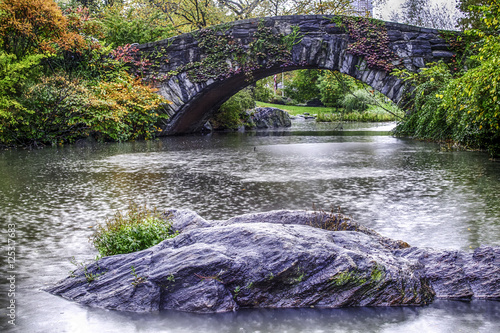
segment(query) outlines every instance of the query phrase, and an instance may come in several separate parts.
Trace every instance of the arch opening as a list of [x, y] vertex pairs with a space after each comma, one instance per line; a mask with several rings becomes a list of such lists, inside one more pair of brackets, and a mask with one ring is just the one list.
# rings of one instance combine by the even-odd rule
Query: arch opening
[[[272, 75], [258, 81], [234, 95], [218, 110], [211, 116], [205, 128], [212, 130], [234, 130], [239, 129], [243, 126], [247, 129], [254, 128], [252, 109], [263, 107], [274, 107], [284, 110], [293, 117], [312, 117], [321, 122], [365, 121], [382, 122], [399, 120], [403, 115], [403, 111], [386, 97], [372, 87], [347, 75], [341, 74], [335, 70], [303, 70], [284, 71], [279, 75]], [[261, 126], [267, 122], [260, 122]]]

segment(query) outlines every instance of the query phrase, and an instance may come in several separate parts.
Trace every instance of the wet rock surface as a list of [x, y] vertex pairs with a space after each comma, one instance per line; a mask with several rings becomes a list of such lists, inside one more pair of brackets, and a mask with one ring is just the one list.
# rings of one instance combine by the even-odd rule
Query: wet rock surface
[[[166, 212], [173, 221], [173, 226], [181, 234], [146, 250], [128, 254], [105, 257], [51, 286], [46, 291], [89, 306], [139, 312], [169, 309], [203, 313], [233, 311], [242, 308], [381, 306], [422, 305], [430, 303], [436, 297], [450, 299], [500, 299], [500, 248], [482, 246], [472, 253], [416, 248], [405, 243], [387, 238], [370, 229], [355, 223], [343, 215], [302, 211], [278, 211], [237, 216], [225, 221], [207, 221], [192, 211], [171, 209]], [[85, 274], [101, 275], [89, 282]]]
[[262, 129], [266, 128], [291, 127], [291, 120], [289, 114], [285, 111], [277, 108], [271, 107], [258, 107], [251, 111], [249, 118], [256, 128]]

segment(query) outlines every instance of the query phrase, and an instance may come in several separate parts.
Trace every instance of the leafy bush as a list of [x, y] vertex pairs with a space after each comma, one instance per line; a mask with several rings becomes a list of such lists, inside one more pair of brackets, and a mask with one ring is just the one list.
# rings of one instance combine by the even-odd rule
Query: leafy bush
[[356, 110], [361, 112], [367, 110], [369, 104], [374, 102], [372, 97], [369, 92], [364, 89], [359, 89], [351, 93], [347, 93], [342, 100], [342, 104], [346, 111], [350, 112], [351, 111]]
[[297, 70], [295, 74], [290, 82], [286, 85], [285, 92], [286, 96], [297, 101], [301, 103], [307, 102], [309, 100], [314, 99], [319, 97], [320, 91], [317, 85], [319, 81], [320, 77], [320, 70]]
[[257, 101], [266, 102], [270, 102], [274, 95], [273, 90], [271, 86], [272, 83], [270, 82], [268, 78], [257, 81], [254, 90], [254, 99]]
[[[500, 11], [500, 4], [494, 1], [482, 6], [470, 6], [469, 10], [476, 14], [476, 19], [481, 17], [482, 22], [475, 22], [476, 30], [466, 30], [463, 35], [469, 38], [464, 49], [472, 53], [470, 60], [466, 62], [467, 66], [459, 66], [457, 62], [452, 60], [451, 67], [444, 63], [430, 64], [419, 73], [411, 73], [407, 71], [394, 71], [397, 76], [411, 82], [414, 88], [408, 104], [409, 111], [406, 116], [396, 129], [396, 134], [440, 141], [453, 141], [465, 147], [487, 149], [492, 156], [500, 156], [500, 91], [498, 87], [500, 79], [500, 39], [498, 35]], [[458, 39], [463, 40], [462, 36]]]
[[245, 118], [243, 114], [245, 110], [251, 109], [255, 107], [255, 102], [253, 98], [251, 89], [247, 88], [242, 90], [233, 96], [228, 100], [220, 107], [218, 112], [212, 117], [210, 121], [213, 127], [217, 129], [236, 129], [243, 124], [241, 118]]
[[21, 58], [34, 51], [37, 52], [41, 51], [50, 52], [54, 50], [53, 43], [74, 43], [82, 40], [81, 36], [72, 35], [70, 40], [67, 38], [66, 29], [66, 21], [59, 7], [53, 1], [37, 0], [4, 0], [0, 2], [0, 40], [2, 41], [3, 47], [8, 53], [12, 53]]
[[317, 114], [316, 121], [319, 122], [340, 122], [344, 121], [361, 122], [384, 122], [395, 121], [399, 119], [397, 117], [383, 110], [369, 110], [362, 112], [352, 111], [354, 112], [344, 112], [344, 110], [338, 110], [341, 112], [331, 113], [321, 112]]
[[395, 131], [396, 135], [407, 135], [422, 139], [443, 140], [448, 140], [453, 136], [454, 126], [452, 119], [448, 119], [448, 110], [441, 107], [444, 91], [452, 79], [452, 76], [448, 67], [445, 63], [441, 62], [435, 64], [430, 64], [419, 73], [410, 73], [407, 71], [395, 71], [396, 75], [412, 82], [415, 86], [412, 92], [413, 98], [407, 106], [408, 112], [402, 122], [399, 123]]
[[111, 46], [105, 46], [99, 41], [104, 39], [104, 26], [100, 20], [91, 15], [88, 8], [69, 4], [66, 6], [60, 5], [64, 7], [63, 14], [67, 22], [66, 33], [73, 34], [83, 37], [83, 42], [70, 48], [60, 48], [57, 53], [53, 54], [47, 61], [51, 68], [67, 71], [68, 73], [75, 72], [75, 76], [82, 77], [93, 78], [97, 79], [99, 75], [96, 76], [96, 70], [101, 67], [111, 50]]
[[19, 60], [17, 58], [14, 54], [10, 54], [0, 51], [0, 138], [3, 127], [2, 124], [16, 121], [13, 118], [14, 114], [13, 111], [22, 107], [18, 100], [19, 96], [22, 95], [25, 83], [33, 75], [33, 70], [43, 57], [43, 55], [31, 55]]
[[[53, 0], [0, 0], [0, 143], [9, 145], [36, 146], [51, 144], [71, 143], [91, 135], [101, 141], [121, 141], [153, 138], [160, 130], [156, 125], [167, 116], [161, 109], [167, 101], [155, 93], [156, 89], [145, 85], [137, 78], [132, 77], [127, 71], [132, 65], [139, 73], [151, 64], [146, 61], [134, 59], [135, 49], [127, 45], [118, 47], [114, 50], [100, 43], [104, 35], [105, 30], [100, 18], [90, 14], [89, 10], [73, 3], [66, 4], [63, 12]], [[133, 11], [134, 23], [142, 19], [143, 26], [132, 31], [146, 34], [143, 38], [157, 38], [164, 37], [156, 27], [165, 27], [157, 13], [142, 0], [138, 0], [126, 10]], [[121, 22], [126, 25], [126, 18], [121, 17]]]
[[71, 143], [80, 138], [92, 136], [101, 141], [121, 141], [132, 140], [141, 138], [150, 139], [160, 132], [156, 125], [159, 120], [168, 117], [164, 114], [160, 114], [159, 110], [166, 101], [155, 93], [155, 89], [143, 85], [137, 80], [128, 75], [123, 74], [120, 81], [114, 81], [108, 82], [102, 81], [97, 84], [83, 80], [74, 80], [62, 75], [55, 75], [48, 77], [42, 77], [39, 82], [26, 89], [20, 101], [22, 107], [11, 113], [10, 120], [5, 117], [0, 120], [0, 141], [9, 144], [32, 146], [51, 144]]
[[484, 147], [493, 155], [500, 156], [500, 38], [497, 34], [485, 37], [477, 55], [471, 58], [481, 61], [479, 66], [468, 70], [464, 75], [456, 79], [451, 80], [441, 96], [442, 100], [441, 108], [449, 110], [448, 121], [454, 124], [453, 140], [470, 145]]
[[146, 249], [155, 245], [166, 239], [175, 237], [178, 234], [172, 230], [171, 223], [167, 220], [154, 208], [151, 210], [144, 206], [140, 206], [130, 203], [127, 211], [124, 215], [118, 210], [113, 217], [106, 220], [104, 225], [99, 225], [90, 240], [102, 256], [106, 256], [129, 253]]
[[170, 37], [175, 34], [173, 26], [168, 23], [168, 19], [165, 13], [148, 1], [140, 0], [135, 0], [132, 4], [128, 3], [126, 4], [116, 3], [112, 6], [106, 7], [102, 13], [101, 17], [105, 27], [105, 41], [111, 44], [115, 47], [133, 43], [143, 43], [152, 42]]
[[317, 85], [319, 90], [321, 102], [326, 106], [333, 107], [343, 107], [342, 100], [345, 95], [350, 89], [354, 89], [356, 86], [355, 79], [345, 75], [339, 73], [335, 73], [331, 71], [322, 71]]
[[123, 74], [122, 79], [109, 82], [102, 81], [97, 85], [90, 87], [93, 93], [92, 106], [90, 110], [93, 118], [90, 122], [92, 126], [92, 131], [98, 134], [97, 139], [101, 138], [103, 141], [107, 140], [122, 141], [140, 139], [150, 139], [156, 136], [160, 130], [156, 125], [162, 119], [168, 118], [167, 114], [160, 112], [162, 105], [169, 102], [156, 93], [156, 89], [142, 84], [140, 79], [135, 79], [128, 75]]

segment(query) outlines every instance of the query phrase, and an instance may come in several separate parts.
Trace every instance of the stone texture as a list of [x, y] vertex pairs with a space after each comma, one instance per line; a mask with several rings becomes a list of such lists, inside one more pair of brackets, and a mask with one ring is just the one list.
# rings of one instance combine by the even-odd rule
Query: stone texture
[[[87, 273], [104, 273], [94, 281], [88, 282], [82, 269], [45, 290], [51, 293], [93, 307], [138, 312], [171, 309], [203, 313], [233, 311], [242, 308], [381, 306], [426, 305], [436, 297], [451, 299], [468, 299], [473, 298], [498, 299], [500, 287], [500, 249], [483, 246], [470, 253], [465, 252], [414, 248], [403, 242], [389, 239], [366, 227], [356, 224], [343, 215], [320, 212], [294, 211], [278, 211], [237, 216], [225, 221], [207, 221], [191, 211], [171, 209], [164, 213], [172, 217], [174, 227], [180, 234], [153, 247], [139, 252], [103, 258], [87, 267]], [[131, 266], [135, 267], [136, 277], [132, 274]]]
[[277, 108], [271, 107], [258, 107], [250, 111], [249, 117], [256, 128], [262, 129], [264, 128], [268, 128], [291, 127], [291, 121], [288, 112], [282, 110]]
[[[274, 32], [287, 33], [292, 32], [292, 26], [299, 26], [303, 38], [292, 50], [291, 58], [293, 63], [289, 64], [257, 69], [251, 75], [256, 80], [285, 71], [303, 68], [311, 68], [337, 70], [362, 80], [382, 92], [397, 104], [402, 98], [401, 89], [393, 89], [393, 85], [400, 85], [399, 80], [393, 80], [389, 75], [364, 76], [361, 68], [364, 62], [362, 58], [354, 57], [345, 51], [351, 41], [343, 28], [331, 22], [330, 16], [314, 15], [298, 15], [294, 16], [269, 17], [262, 19], [265, 26], [272, 27]], [[210, 117], [224, 101], [249, 84], [248, 77], [241, 72], [223, 80], [215, 80], [201, 84], [191, 84], [184, 73], [179, 74], [161, 83], [159, 93], [173, 103], [169, 105], [167, 113], [172, 117], [159, 126], [163, 129], [162, 135], [168, 135], [200, 131]], [[390, 43], [389, 47], [401, 58], [398, 62], [413, 71], [418, 70], [423, 64], [449, 58], [453, 55], [448, 46], [437, 30], [386, 22]], [[199, 61], [205, 56], [198, 46], [193, 34], [189, 33], [153, 43], [138, 45], [138, 57], [150, 57], [162, 64], [154, 75], [160, 76], [176, 70], [190, 62]], [[237, 21], [230, 23], [226, 33], [232, 36], [234, 41], [240, 43], [245, 47], [253, 41], [252, 37], [260, 22], [260, 18]]]
[[474, 250], [473, 254], [459, 251], [431, 250], [413, 248], [405, 250], [400, 253], [403, 257], [410, 259], [417, 259], [425, 268], [424, 272], [425, 276], [430, 282], [437, 297], [441, 298], [464, 299], [471, 299], [472, 297], [490, 299], [500, 299], [500, 248], [482, 246]]

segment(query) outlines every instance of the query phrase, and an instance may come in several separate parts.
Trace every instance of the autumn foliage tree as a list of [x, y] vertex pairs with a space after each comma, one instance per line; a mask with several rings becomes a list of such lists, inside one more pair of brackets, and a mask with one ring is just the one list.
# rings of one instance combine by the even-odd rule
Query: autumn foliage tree
[[155, 89], [143, 84], [140, 79], [126, 72], [131, 65], [126, 57], [119, 58], [115, 56], [120, 50], [114, 50], [102, 40], [106, 37], [105, 25], [84, 6], [71, 6], [61, 9], [51, 0], [0, 0], [0, 145], [38, 146], [69, 143], [90, 136], [102, 141], [123, 141], [135, 139], [150, 139], [159, 133], [158, 122], [166, 117], [162, 106], [168, 102], [156, 93]]
[[30, 53], [54, 53], [58, 47], [66, 50], [78, 47], [84, 45], [84, 40], [82, 36], [68, 30], [68, 23], [66, 17], [64, 17], [59, 7], [53, 1], [39, 0], [2, 0], [0, 3], [0, 36], [4, 50], [21, 58]]

